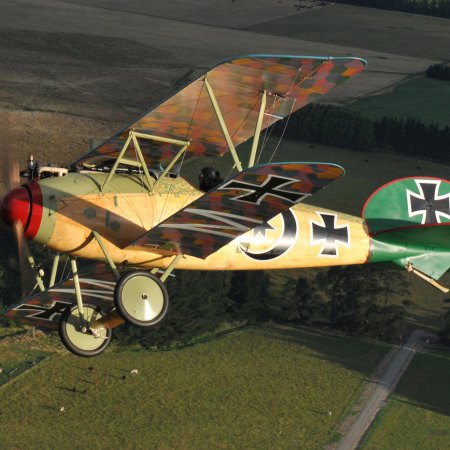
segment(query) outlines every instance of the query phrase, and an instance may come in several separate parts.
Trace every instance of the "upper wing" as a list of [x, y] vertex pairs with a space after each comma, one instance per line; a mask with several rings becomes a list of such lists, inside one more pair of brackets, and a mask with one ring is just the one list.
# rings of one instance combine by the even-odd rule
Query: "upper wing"
[[[319, 97], [327, 93], [332, 88], [363, 70], [366, 64], [364, 60], [346, 57], [341, 58], [292, 56], [251, 55], [227, 61], [215, 67], [184, 88], [101, 145], [76, 161], [73, 165], [94, 164], [105, 158], [116, 158], [123, 146], [131, 129], [160, 137], [180, 140], [189, 141], [186, 157], [207, 154], [213, 156], [221, 155], [229, 149], [205, 85], [206, 78], [213, 91], [232, 142], [236, 146], [253, 136], [261, 102], [262, 93], [266, 91], [267, 99], [262, 129], [285, 117]], [[179, 150], [179, 146], [171, 143], [146, 140], [141, 140], [139, 144], [147, 164], [171, 160]]]
[[[72, 274], [70, 276], [52, 287], [29, 298], [14, 306], [4, 313], [5, 317], [41, 328], [46, 329], [57, 329], [60, 317], [67, 307], [76, 302], [75, 289]], [[105, 308], [111, 308], [113, 301], [113, 294], [116, 280], [111, 270], [107, 270], [104, 265], [100, 265], [96, 264], [81, 272], [79, 278], [83, 301], [88, 304], [98, 306]]]
[[151, 245], [162, 246], [166, 249], [198, 257], [205, 258], [235, 238], [262, 224], [279, 213], [289, 208], [344, 174], [344, 170], [337, 165], [317, 163], [313, 164], [291, 163], [282, 163], [255, 167], [242, 171], [234, 178], [225, 182], [192, 203], [152, 229], [135, 243], [139, 245]]

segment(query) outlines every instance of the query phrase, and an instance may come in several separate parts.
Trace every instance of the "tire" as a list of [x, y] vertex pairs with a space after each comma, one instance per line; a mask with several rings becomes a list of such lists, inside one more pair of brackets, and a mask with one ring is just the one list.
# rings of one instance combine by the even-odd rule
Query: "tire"
[[82, 322], [77, 304], [75, 304], [65, 310], [61, 318], [59, 324], [59, 333], [61, 341], [68, 350], [77, 356], [86, 357], [90, 357], [97, 356], [105, 350], [111, 340], [112, 334], [111, 330], [104, 328], [100, 330], [101, 337], [97, 337], [88, 332], [83, 332], [82, 329], [87, 327], [100, 318], [104, 316], [99, 308], [85, 303], [83, 310], [83, 314], [86, 322]]
[[169, 296], [165, 286], [157, 276], [144, 271], [134, 271], [126, 274], [119, 279], [116, 285], [114, 293], [114, 300], [116, 308], [121, 317], [127, 322], [135, 326], [144, 328], [153, 326], [160, 322], [165, 316], [167, 312], [169, 304]]

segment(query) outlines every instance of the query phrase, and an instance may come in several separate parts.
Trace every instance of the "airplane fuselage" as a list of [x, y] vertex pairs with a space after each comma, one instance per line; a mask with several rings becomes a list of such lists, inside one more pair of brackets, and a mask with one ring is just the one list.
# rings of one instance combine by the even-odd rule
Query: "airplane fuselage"
[[[107, 174], [93, 172], [71, 173], [61, 178], [50, 178], [28, 184], [25, 188], [30, 196], [29, 210], [24, 199], [23, 216], [27, 216], [25, 232], [28, 238], [47, 246], [54, 251], [88, 259], [104, 260], [105, 256], [92, 231], [96, 231], [102, 238], [109, 253], [116, 264], [125, 264], [146, 268], [167, 267], [173, 259], [174, 252], [161, 247], [139, 244], [138, 238], [147, 231], [204, 194], [180, 177], [162, 179], [151, 193], [138, 175], [115, 175], [102, 191]], [[184, 255], [177, 265], [177, 269], [206, 270], [236, 270], [281, 269], [365, 263], [369, 258], [370, 241], [363, 219], [317, 207], [299, 203], [268, 221], [246, 232], [205, 259]]]

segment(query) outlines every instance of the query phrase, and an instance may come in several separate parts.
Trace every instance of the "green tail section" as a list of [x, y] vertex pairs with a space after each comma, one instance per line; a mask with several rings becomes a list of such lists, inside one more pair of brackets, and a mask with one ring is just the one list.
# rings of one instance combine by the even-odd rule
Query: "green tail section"
[[440, 278], [450, 267], [450, 181], [434, 178], [423, 177], [401, 179], [387, 184], [378, 189], [367, 201], [363, 210], [363, 216], [366, 221], [372, 240], [371, 252], [369, 262], [391, 261], [403, 267], [413, 267], [436, 280]]

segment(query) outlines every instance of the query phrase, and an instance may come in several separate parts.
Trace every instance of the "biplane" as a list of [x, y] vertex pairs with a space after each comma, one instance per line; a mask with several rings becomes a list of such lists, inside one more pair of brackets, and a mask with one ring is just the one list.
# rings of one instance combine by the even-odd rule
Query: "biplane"
[[[207, 71], [131, 124], [66, 167], [39, 164], [30, 157], [25, 172], [27, 182], [10, 190], [1, 202], [1, 218], [16, 231], [20, 243], [24, 237], [56, 252], [48, 279], [33, 259], [28, 258], [35, 271], [35, 291], [5, 313], [7, 317], [44, 328], [57, 329], [64, 345], [74, 354], [85, 357], [99, 355], [110, 342], [112, 329], [124, 322], [140, 327], [150, 327], [160, 322], [168, 312], [169, 298], [165, 284], [174, 270], [267, 270], [355, 264], [391, 261], [445, 292], [449, 291], [437, 281], [450, 266], [449, 228], [450, 220], [450, 182], [432, 177], [404, 178], [382, 186], [366, 201], [361, 218], [313, 206], [302, 202], [344, 175], [344, 169], [336, 164], [317, 162], [262, 162], [261, 153], [267, 131], [277, 122], [327, 93], [334, 87], [361, 72], [367, 64], [363, 59], [349, 57], [315, 57], [272, 55], [251, 55], [228, 60]], [[61, 256], [65, 254], [72, 270], [66, 277], [56, 282]], [[183, 171], [196, 166], [192, 162], [203, 165], [190, 182]], [[227, 159], [227, 172], [221, 172], [210, 162]], [[85, 265], [86, 259], [103, 264]]]

